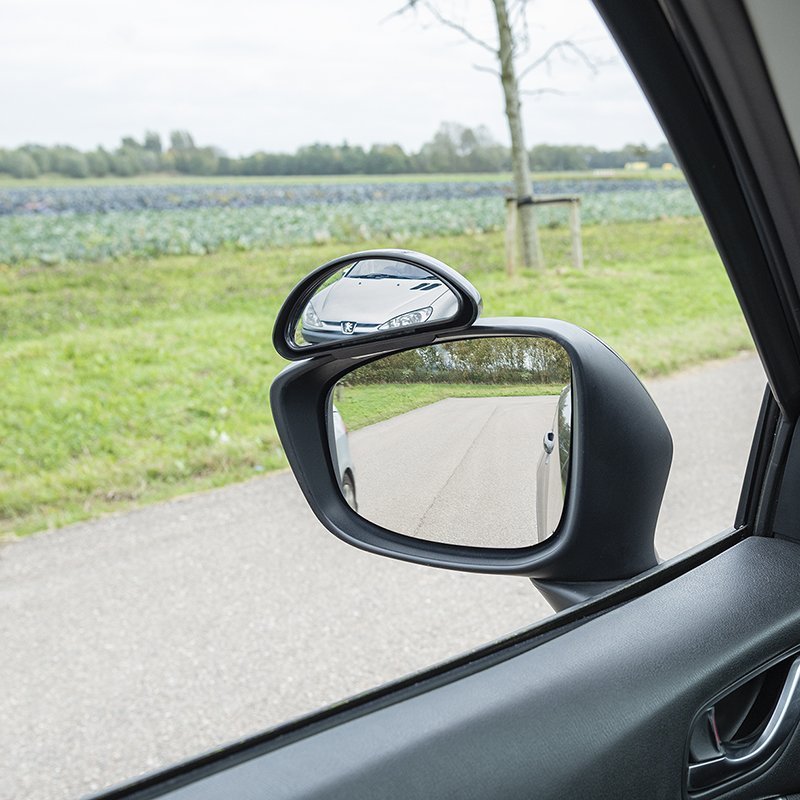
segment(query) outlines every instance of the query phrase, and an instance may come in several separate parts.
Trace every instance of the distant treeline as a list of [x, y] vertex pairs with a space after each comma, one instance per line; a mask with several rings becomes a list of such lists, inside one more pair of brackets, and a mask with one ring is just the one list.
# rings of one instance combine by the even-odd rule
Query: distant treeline
[[[70, 146], [25, 145], [13, 150], [0, 149], [0, 172], [24, 180], [48, 173], [80, 178], [113, 176], [128, 177], [144, 174], [165, 173], [205, 176], [271, 176], [482, 172], [491, 173], [511, 170], [509, 149], [494, 141], [485, 127], [470, 128], [454, 123], [445, 123], [417, 153], [407, 152], [398, 144], [376, 144], [367, 149], [361, 146], [315, 144], [301, 147], [294, 153], [259, 152], [238, 158], [229, 157], [217, 147], [196, 145], [192, 136], [187, 131], [173, 131], [170, 136], [169, 147], [165, 147], [158, 133], [147, 132], [142, 141], [126, 136], [116, 150], [107, 150], [101, 147], [87, 153]], [[654, 167], [676, 162], [672, 150], [665, 142], [652, 150], [643, 144], [630, 144], [618, 150], [602, 150], [593, 146], [540, 144], [530, 150], [531, 169], [538, 171], [565, 171], [622, 168], [628, 162], [644, 162]]]
[[450, 383], [498, 385], [509, 384], [555, 384], [560, 388], [571, 381], [571, 362], [565, 350], [556, 342], [541, 338], [510, 337], [506, 338], [472, 339], [410, 350], [371, 362], [348, 374], [346, 381], [351, 385], [421, 383], [427, 384]]

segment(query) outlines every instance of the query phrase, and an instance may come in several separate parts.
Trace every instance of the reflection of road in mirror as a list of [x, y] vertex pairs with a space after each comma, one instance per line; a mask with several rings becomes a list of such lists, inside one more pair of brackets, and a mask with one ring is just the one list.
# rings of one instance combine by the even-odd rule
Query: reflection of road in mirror
[[356, 262], [337, 275], [335, 279], [326, 281], [308, 303], [296, 324], [295, 339], [297, 344], [316, 344], [340, 340], [347, 337], [394, 330], [448, 320], [454, 317], [458, 310], [458, 298], [438, 277], [422, 267], [390, 259], [373, 258]]
[[550, 395], [445, 399], [350, 433], [350, 450], [358, 479], [359, 513], [375, 523], [404, 534], [452, 544], [499, 547], [524, 547], [536, 543], [536, 470], [542, 451], [543, 434], [551, 428], [559, 394]]

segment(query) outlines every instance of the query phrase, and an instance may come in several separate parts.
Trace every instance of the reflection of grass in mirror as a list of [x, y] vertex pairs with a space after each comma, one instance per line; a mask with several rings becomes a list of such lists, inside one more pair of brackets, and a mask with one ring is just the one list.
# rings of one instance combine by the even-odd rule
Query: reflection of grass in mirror
[[337, 386], [334, 395], [334, 402], [348, 428], [354, 430], [448, 398], [558, 395], [563, 388], [564, 384], [516, 385], [437, 384], [378, 384], [351, 386]]
[[[271, 329], [279, 305], [297, 281], [314, 267], [344, 253], [342, 244], [196, 256], [171, 256], [146, 261], [127, 259], [101, 264], [79, 262], [24, 269], [0, 264], [0, 476], [0, 531], [26, 532], [253, 476], [285, 465], [268, 408], [268, 383], [286, 363], [272, 350]], [[753, 346], [731, 288], [702, 220], [672, 220], [584, 227], [585, 271], [570, 269], [566, 228], [542, 231], [547, 269], [506, 277], [502, 234], [406, 240], [402, 244], [435, 256], [466, 273], [484, 295], [485, 315], [540, 315], [567, 319], [594, 331], [644, 375], [661, 373]], [[398, 243], [386, 240], [365, 243], [364, 247], [387, 247]]]

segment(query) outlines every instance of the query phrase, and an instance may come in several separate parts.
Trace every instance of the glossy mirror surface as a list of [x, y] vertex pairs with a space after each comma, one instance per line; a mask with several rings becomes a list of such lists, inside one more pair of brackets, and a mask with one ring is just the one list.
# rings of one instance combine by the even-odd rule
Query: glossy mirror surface
[[293, 341], [298, 346], [335, 342], [361, 335], [397, 331], [445, 322], [454, 318], [459, 310], [459, 301], [455, 293], [436, 275], [421, 266], [392, 258], [371, 257], [348, 264], [321, 283], [293, 324]]
[[393, 354], [360, 366], [339, 381], [330, 395], [328, 413], [332, 455], [343, 496], [365, 519], [397, 533], [441, 543], [500, 548], [527, 547], [547, 538], [558, 526], [567, 489], [571, 435], [571, 365], [563, 347], [545, 338], [504, 337], [462, 340]]

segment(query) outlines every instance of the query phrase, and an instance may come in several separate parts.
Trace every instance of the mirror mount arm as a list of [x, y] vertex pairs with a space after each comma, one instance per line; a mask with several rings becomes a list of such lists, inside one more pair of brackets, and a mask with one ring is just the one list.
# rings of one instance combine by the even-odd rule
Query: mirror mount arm
[[607, 591], [617, 588], [623, 581], [601, 581], [563, 582], [542, 580], [531, 578], [531, 582], [539, 591], [552, 608], [557, 612], [591, 599]]

